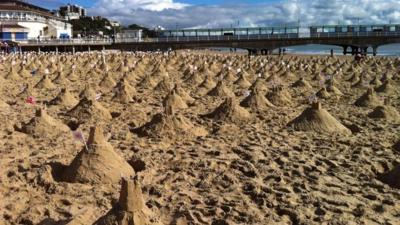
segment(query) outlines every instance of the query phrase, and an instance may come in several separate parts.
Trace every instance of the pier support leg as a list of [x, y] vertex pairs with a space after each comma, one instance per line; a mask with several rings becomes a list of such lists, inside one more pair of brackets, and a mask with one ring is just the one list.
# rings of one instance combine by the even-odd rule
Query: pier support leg
[[347, 53], [348, 46], [343, 46], [343, 55], [347, 55], [348, 51]]
[[74, 55], [75, 53], [75, 46], [72, 46], [72, 51]]
[[90, 54], [91, 50], [91, 47], [89, 45], [88, 47], [88, 51]]
[[376, 56], [377, 54], [377, 49], [378, 47], [377, 46], [373, 46], [373, 56]]
[[59, 52], [58, 46], [56, 46], [56, 50], [55, 48], [56, 52], [57, 56]]
[[105, 46], [102, 47], [103, 51], [105, 51]]
[[38, 47], [38, 53], [41, 53], [41, 49], [42, 48]]
[[282, 50], [283, 49], [279, 48], [279, 56], [283, 55], [282, 54]]

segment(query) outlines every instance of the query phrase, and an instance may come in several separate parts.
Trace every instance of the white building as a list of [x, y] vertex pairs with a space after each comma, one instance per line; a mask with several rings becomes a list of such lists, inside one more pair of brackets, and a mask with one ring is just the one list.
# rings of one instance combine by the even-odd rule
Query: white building
[[141, 30], [125, 30], [121, 32], [123, 33], [118, 33], [116, 36], [117, 39], [123, 39], [131, 41], [135, 41], [139, 42], [142, 41], [142, 35], [143, 31]]
[[47, 38], [67, 38], [72, 36], [72, 25], [68, 23], [62, 18], [54, 15], [48, 10], [22, 1], [14, 0], [4, 0], [0, 2], [0, 40], [7, 40], [20, 41], [28, 39]]
[[65, 18], [67, 20], [80, 19], [78, 18], [85, 17], [86, 15], [86, 9], [80, 6], [76, 5], [66, 4], [68, 5], [60, 7], [59, 12], [59, 14]]

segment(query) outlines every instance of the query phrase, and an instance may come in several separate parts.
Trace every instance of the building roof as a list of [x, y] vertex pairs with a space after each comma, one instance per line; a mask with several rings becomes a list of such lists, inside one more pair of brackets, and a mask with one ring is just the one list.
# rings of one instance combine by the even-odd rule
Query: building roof
[[18, 11], [29, 12], [33, 12], [45, 17], [51, 17], [55, 19], [62, 20], [64, 20], [62, 18], [54, 15], [50, 10], [21, 1], [17, 0], [0, 0], [0, 11]]

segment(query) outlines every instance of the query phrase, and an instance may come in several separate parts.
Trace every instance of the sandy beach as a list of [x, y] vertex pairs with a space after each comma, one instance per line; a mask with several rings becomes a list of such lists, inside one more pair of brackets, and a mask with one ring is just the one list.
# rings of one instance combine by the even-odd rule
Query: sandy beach
[[357, 63], [352, 57], [308, 56], [251, 56], [239, 54], [193, 51], [180, 51], [173, 53], [103, 53], [99, 52], [57, 55], [49, 53], [0, 56], [0, 225], [108, 225], [157, 224], [172, 225], [209, 224], [213, 225], [256, 224], [325, 224], [329, 225], [360, 224], [400, 224], [400, 58], [368, 57]]

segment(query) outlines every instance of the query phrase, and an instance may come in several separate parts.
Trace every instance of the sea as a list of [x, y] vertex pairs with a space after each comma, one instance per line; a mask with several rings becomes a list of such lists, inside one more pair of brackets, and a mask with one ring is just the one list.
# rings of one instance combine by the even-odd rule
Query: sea
[[[330, 55], [331, 53], [331, 49], [333, 49], [335, 55], [343, 55], [343, 48], [337, 46], [325, 45], [304, 45], [302, 46], [292, 46], [285, 48], [287, 53], [295, 54], [318, 55]], [[400, 44], [392, 44], [388, 45], [385, 45], [378, 48], [378, 56], [386, 56], [399, 57], [400, 55]], [[372, 54], [372, 47], [367, 50]], [[350, 48], [347, 50], [350, 51]]]

